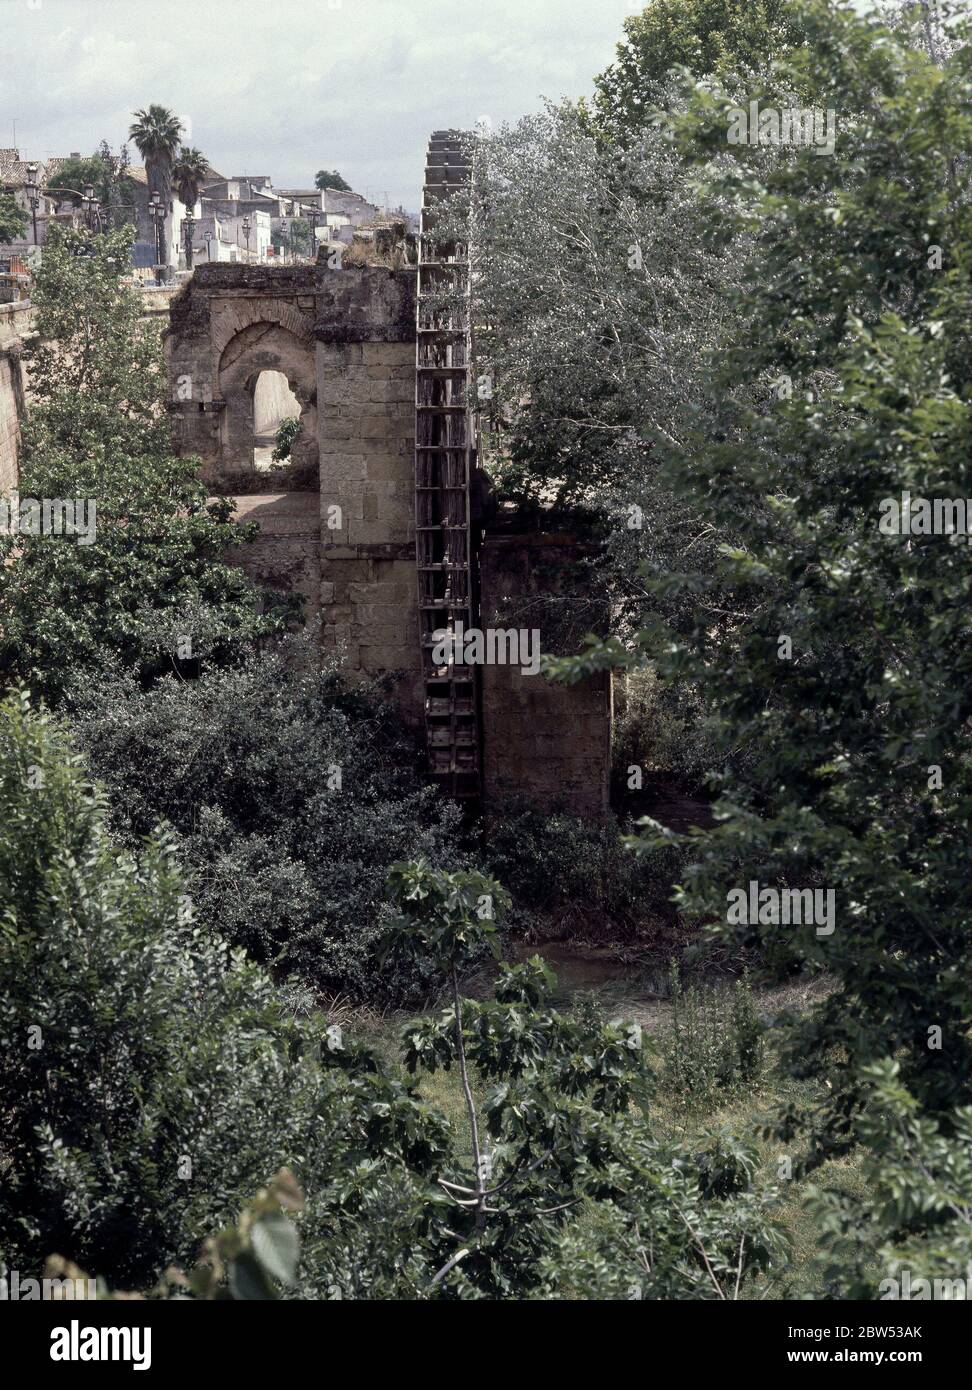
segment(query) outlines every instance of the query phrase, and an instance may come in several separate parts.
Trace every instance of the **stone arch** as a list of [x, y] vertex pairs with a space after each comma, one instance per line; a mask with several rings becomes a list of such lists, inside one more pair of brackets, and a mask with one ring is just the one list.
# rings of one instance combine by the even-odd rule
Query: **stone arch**
[[318, 488], [317, 396], [314, 345], [310, 338], [297, 334], [278, 320], [258, 319], [241, 329], [226, 342], [218, 360], [216, 385], [219, 397], [224, 404], [221, 419], [221, 452], [225, 473], [235, 477], [253, 473], [254, 415], [254, 392], [258, 379], [263, 371], [277, 371], [285, 377], [300, 406], [301, 430], [294, 449], [291, 463], [275, 470], [273, 482], [281, 490]]
[[212, 340], [215, 359], [219, 361], [229, 343], [239, 334], [254, 325], [267, 324], [276, 324], [297, 338], [305, 340], [312, 346], [312, 319], [294, 305], [284, 300], [272, 298], [245, 298], [228, 301], [233, 311], [213, 319]]

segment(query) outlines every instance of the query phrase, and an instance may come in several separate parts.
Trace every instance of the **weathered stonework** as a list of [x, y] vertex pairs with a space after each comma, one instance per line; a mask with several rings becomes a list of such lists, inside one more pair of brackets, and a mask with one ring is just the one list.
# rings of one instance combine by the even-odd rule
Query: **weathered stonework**
[[[253, 576], [302, 595], [310, 625], [319, 627], [323, 648], [339, 653], [344, 669], [370, 675], [397, 674], [396, 694], [405, 718], [420, 723], [423, 709], [418, 646], [413, 514], [414, 362], [414, 272], [376, 267], [334, 270], [322, 265], [276, 268], [241, 266], [201, 266], [174, 300], [166, 342], [178, 449], [202, 458], [204, 480], [213, 492], [237, 497], [240, 515], [261, 523], [261, 540], [248, 548], [243, 563]], [[253, 392], [263, 370], [281, 371], [301, 405], [301, 426], [292, 463], [260, 473], [253, 463]], [[287, 493], [303, 493], [307, 503], [285, 505]]]
[[17, 487], [21, 421], [24, 413], [25, 399], [25, 382], [21, 359], [21, 335], [29, 326], [30, 312], [27, 306], [18, 304], [0, 305], [0, 496], [6, 496]]
[[[311, 628], [350, 674], [395, 676], [393, 692], [405, 720], [417, 726], [423, 721], [425, 694], [419, 647], [414, 511], [415, 325], [414, 270], [364, 267], [335, 271], [323, 264], [301, 267], [201, 266], [173, 300], [166, 343], [173, 397], [171, 404], [179, 450], [202, 457], [203, 477], [213, 492], [237, 497], [240, 518], [260, 523], [260, 539], [246, 548], [241, 562], [255, 579], [302, 595]], [[600, 817], [608, 805], [612, 687], [608, 674], [573, 686], [555, 685], [510, 666], [484, 666], [481, 671], [483, 784], [487, 805], [518, 795], [542, 808]], [[578, 553], [570, 537], [489, 533], [480, 551], [481, 626], [504, 625], [511, 606], [530, 605], [541, 589], [555, 587]], [[261, 473], [253, 463], [255, 383], [263, 370], [281, 371], [301, 406], [301, 429], [293, 463]]]
[[[560, 809], [579, 816], [595, 818], [604, 815], [609, 805], [612, 701], [610, 672], [605, 672], [572, 685], [552, 683], [539, 674], [523, 675], [520, 666], [488, 665], [482, 668], [482, 732], [484, 798], [488, 806], [518, 797], [543, 809]], [[518, 608], [529, 615], [538, 596], [551, 592], [557, 572], [568, 574], [580, 549], [571, 536], [500, 533], [486, 536], [480, 551], [481, 626], [508, 628]], [[537, 622], [542, 650], [552, 650], [542, 617]], [[534, 619], [514, 618], [513, 622], [533, 627]]]

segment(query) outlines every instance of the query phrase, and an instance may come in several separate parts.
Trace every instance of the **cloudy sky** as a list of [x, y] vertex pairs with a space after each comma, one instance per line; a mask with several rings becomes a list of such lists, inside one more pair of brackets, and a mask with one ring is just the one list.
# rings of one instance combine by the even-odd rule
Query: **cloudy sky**
[[17, 144], [26, 159], [92, 151], [103, 137], [115, 147], [126, 137], [133, 108], [161, 101], [189, 125], [191, 139], [223, 174], [270, 174], [280, 186], [307, 185], [319, 167], [338, 168], [357, 191], [417, 210], [426, 139], [433, 128], [468, 126], [487, 116], [495, 125], [537, 108], [542, 98], [577, 97], [590, 90], [592, 78], [610, 62], [626, 16], [641, 7], [626, 0], [399, 0], [0, 0], [0, 146]]

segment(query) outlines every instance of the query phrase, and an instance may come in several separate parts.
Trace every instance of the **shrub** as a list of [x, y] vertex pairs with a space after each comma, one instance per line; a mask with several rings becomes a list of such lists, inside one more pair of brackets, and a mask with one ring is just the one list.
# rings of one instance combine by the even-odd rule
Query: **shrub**
[[[383, 1077], [370, 1053], [347, 1042], [322, 1020], [300, 1025], [286, 1018], [267, 974], [221, 943], [210, 943], [192, 922], [170, 838], [155, 836], [137, 857], [118, 850], [106, 825], [105, 804], [46, 717], [31, 715], [25, 699], [11, 698], [0, 708], [0, 1122], [0, 1262], [38, 1273], [46, 1256], [57, 1254], [119, 1288], [142, 1289], [172, 1260], [187, 1267], [202, 1237], [232, 1220], [241, 1203], [286, 1165], [314, 1198], [305, 1221], [311, 1235], [327, 1232], [331, 1261], [341, 1269], [379, 1177], [409, 1199], [408, 1228], [420, 1233], [428, 1163], [441, 1163], [446, 1127], [399, 1082]], [[323, 1263], [310, 1279], [319, 1297], [330, 1276]], [[396, 1252], [409, 1244], [386, 1226], [382, 1231]]]
[[272, 459], [276, 462], [282, 462], [290, 457], [293, 445], [300, 431], [300, 416], [286, 418], [280, 423], [276, 435], [275, 447], [272, 453]]
[[627, 672], [615, 682], [615, 716], [612, 733], [612, 774], [615, 793], [623, 796], [627, 789], [628, 769], [635, 765], [645, 772], [659, 772], [685, 788], [699, 788], [718, 757], [714, 739], [707, 726], [704, 707], [697, 688], [687, 684], [679, 686], [661, 684], [651, 666], [641, 670]]
[[147, 678], [191, 660], [230, 663], [259, 638], [283, 627], [286, 604], [275, 613], [238, 567], [225, 562], [225, 554], [254, 535], [257, 527], [232, 523], [233, 503], [224, 498], [208, 505], [197, 459], [174, 457], [166, 411], [167, 380], [157, 328], [145, 321], [138, 295], [120, 279], [130, 260], [131, 228], [100, 236], [54, 228], [32, 290], [37, 333], [25, 351], [30, 381], [30, 407], [24, 430], [19, 490], [24, 499], [80, 499], [86, 535], [0, 534], [0, 683], [24, 682], [51, 704], [60, 699], [71, 676], [120, 663]]
[[[706, 1208], [687, 1156], [652, 1145], [634, 1103], [646, 1082], [639, 1029], [629, 1025], [574, 1022], [549, 1008], [547, 973], [540, 962], [502, 971], [493, 1002], [460, 1000], [456, 974], [495, 936], [485, 900], [501, 909], [506, 895], [478, 873], [436, 871], [423, 862], [396, 866], [397, 945], [452, 983], [453, 1006], [407, 1027], [402, 1043], [409, 1069], [469, 1068], [493, 1084], [477, 1111], [490, 1138], [493, 1177], [475, 1163], [476, 1211], [458, 1196], [467, 1177], [466, 1138], [337, 1029], [287, 1021], [268, 975], [226, 947], [206, 940], [192, 923], [170, 840], [156, 835], [137, 857], [116, 848], [106, 824], [104, 801], [46, 718], [31, 715], [24, 696], [0, 707], [0, 1120], [3, 1126], [0, 1261], [36, 1273], [50, 1255], [62, 1270], [84, 1268], [113, 1288], [146, 1289], [173, 1263], [189, 1269], [201, 1237], [219, 1231], [204, 1253], [216, 1266], [189, 1279], [195, 1295], [415, 1298], [549, 1293], [569, 1276], [559, 1243], [584, 1198], [618, 1206], [603, 1217], [627, 1241], [666, 1226], [652, 1285], [682, 1291], [700, 1283], [697, 1239], [710, 1241], [709, 1263], [718, 1271], [752, 1231], [739, 1279], [761, 1262], [768, 1238], [764, 1209], [749, 1191]], [[292, 1231], [279, 1209], [280, 1183], [235, 1221], [241, 1204], [284, 1166], [293, 1208], [299, 1183], [307, 1202]]]
[[664, 852], [638, 860], [626, 851], [618, 821], [592, 822], [565, 814], [550, 814], [514, 806], [501, 818], [493, 817], [485, 824], [480, 849], [488, 869], [508, 887], [516, 903], [530, 911], [558, 914], [582, 912], [584, 929], [594, 934], [607, 921], [620, 935], [656, 914], [670, 915], [667, 902], [675, 855]]
[[471, 1162], [454, 1149], [451, 1172], [438, 1181], [451, 1202], [440, 1264], [432, 1282], [445, 1297], [723, 1297], [730, 1278], [737, 1290], [750, 1273], [769, 1264], [782, 1245], [766, 1214], [772, 1192], [758, 1194], [750, 1183], [756, 1165], [741, 1148], [700, 1155], [655, 1141], [645, 1120], [652, 1082], [640, 1025], [606, 1019], [598, 1007], [586, 1004], [568, 1018], [550, 1006], [553, 976], [539, 956], [514, 968], [501, 962], [493, 999], [481, 1002], [461, 997], [458, 978], [484, 947], [496, 949], [496, 924], [509, 902], [503, 888], [476, 872], [443, 873], [418, 860], [394, 866], [388, 882], [398, 910], [389, 950], [431, 958], [451, 985], [450, 1005], [438, 1015], [407, 1024], [402, 1036], [408, 1071], [458, 1070], [467, 1116]]
[[331, 671], [313, 671], [314, 654], [295, 641], [290, 651], [253, 656], [234, 669], [208, 671], [193, 683], [167, 677], [147, 691], [127, 675], [89, 683], [73, 692], [75, 730], [92, 769], [109, 790], [115, 826], [130, 844], [164, 821], [175, 830], [192, 897], [202, 922], [257, 961], [297, 974], [320, 991], [348, 991], [359, 998], [395, 1000], [424, 989], [422, 977], [380, 970], [375, 952], [388, 918], [381, 887], [386, 868], [405, 853], [420, 851], [436, 862], [454, 850], [458, 813], [419, 780], [416, 751], [375, 689], [351, 688]]
[[664, 1042], [663, 1085], [686, 1107], [708, 1108], [759, 1079], [764, 1065], [763, 1029], [748, 981], [745, 977], [729, 986], [697, 985], [683, 991], [678, 965], [673, 961], [670, 974], [672, 1009], [671, 1025]]

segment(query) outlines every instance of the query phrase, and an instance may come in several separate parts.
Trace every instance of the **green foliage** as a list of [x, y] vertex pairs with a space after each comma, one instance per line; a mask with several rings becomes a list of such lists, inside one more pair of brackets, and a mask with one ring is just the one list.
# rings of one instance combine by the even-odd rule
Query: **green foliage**
[[[724, 921], [728, 886], [745, 882], [823, 884], [835, 890], [839, 918], [832, 936], [805, 928], [786, 933], [800, 960], [834, 973], [840, 986], [794, 1039], [799, 1067], [829, 1076], [834, 1086], [818, 1127], [821, 1152], [854, 1135], [858, 1068], [899, 1053], [904, 1082], [934, 1114], [964, 1102], [969, 1068], [969, 995], [964, 966], [972, 946], [960, 885], [968, 871], [969, 762], [955, 736], [968, 716], [963, 632], [972, 581], [960, 538], [887, 536], [879, 530], [882, 498], [969, 495], [967, 297], [963, 282], [970, 241], [969, 204], [950, 181], [951, 161], [972, 154], [967, 47], [942, 69], [843, 11], [838, 42], [813, 47], [817, 87], [871, 100], [871, 118], [843, 130], [834, 159], [802, 151], [757, 173], [741, 160], [717, 184], [720, 202], [728, 180], [761, 236], [745, 281], [761, 320], [755, 351], [735, 360], [730, 376], [790, 373], [794, 395], [748, 411], [728, 397], [726, 436], [699, 442], [698, 453], [673, 463], [694, 501], [715, 516], [733, 510], [745, 542], [720, 562], [752, 596], [751, 615], [728, 632], [697, 631], [659, 655], [667, 672], [704, 668], [707, 699], [719, 713], [721, 745], [750, 748], [748, 782], [727, 785], [718, 832], [701, 840], [685, 880], [687, 905]], [[757, 923], [736, 932], [747, 939], [779, 940], [780, 928]], [[948, 250], [941, 274], [930, 269], [927, 246], [933, 238]], [[941, 1053], [927, 1046], [928, 1025], [941, 1025], [949, 1043]], [[792, 276], [793, 237], [803, 247], [804, 272]], [[793, 659], [780, 659], [780, 633], [791, 639]], [[923, 111], [919, 129], [910, 136], [910, 110]], [[833, 1048], [847, 1056], [834, 1079]], [[934, 788], [933, 766], [944, 769], [942, 788]]]
[[4, 903], [0, 960], [0, 1060], [5, 1174], [0, 1201], [5, 1255], [22, 1268], [55, 1250], [113, 1280], [139, 1284], [165, 1259], [188, 1256], [197, 1230], [207, 1227], [239, 1190], [254, 1189], [270, 1155], [285, 1148], [304, 1101], [299, 1070], [288, 1056], [287, 1034], [267, 980], [219, 945], [205, 945], [196, 928], [166, 839], [151, 841], [137, 860], [117, 852], [105, 827], [103, 800], [90, 790], [46, 720], [29, 716], [24, 702], [9, 698], [0, 718], [0, 881]]
[[266, 1189], [262, 1189], [245, 1207], [236, 1222], [206, 1240], [199, 1263], [188, 1278], [181, 1277], [177, 1280], [197, 1298], [244, 1301], [278, 1299], [280, 1287], [295, 1285], [300, 1249], [299, 1233], [286, 1213], [301, 1211], [304, 1205], [301, 1190], [289, 1170], [281, 1170]]
[[47, 187], [68, 190], [75, 194], [74, 206], [79, 207], [86, 185], [91, 185], [98, 201], [102, 218], [110, 225], [136, 222], [135, 197], [135, 185], [128, 172], [129, 162], [127, 146], [122, 146], [118, 154], [114, 153], [106, 141], [102, 141], [94, 154], [85, 158], [67, 158], [50, 178]]
[[[912, 1284], [911, 1298], [968, 1299], [972, 1265], [972, 1106], [966, 1105], [940, 1120], [931, 1119], [901, 1082], [899, 1064], [887, 1059], [862, 1070], [868, 1103], [861, 1122], [861, 1133], [870, 1150], [863, 1166], [868, 1203], [855, 1202], [839, 1192], [818, 1186], [811, 1190], [810, 1207], [826, 1236], [820, 1267], [821, 1284], [833, 1298], [907, 1298], [900, 1288], [906, 1274]], [[928, 1280], [929, 1290], [923, 1294], [916, 1285], [920, 1279]]]
[[[570, 1214], [582, 1199], [618, 1200], [623, 1231], [660, 1214], [657, 1192], [667, 1172], [692, 1212], [703, 1201], [697, 1183], [676, 1156], [652, 1149], [631, 1109], [646, 1088], [640, 1031], [628, 1025], [562, 1018], [547, 1006], [548, 973], [539, 961], [501, 971], [493, 1002], [472, 1004], [454, 992], [452, 1009], [405, 1029], [408, 1068], [470, 1067], [490, 1085], [482, 1114], [490, 1137], [489, 1164], [476, 1141], [477, 1203], [464, 1197], [464, 1141], [410, 1087], [383, 1074], [373, 1056], [318, 1020], [289, 1021], [266, 974], [199, 932], [167, 838], [154, 837], [137, 858], [118, 850], [106, 826], [103, 797], [90, 788], [59, 734], [15, 695], [0, 713], [0, 1113], [4, 1135], [0, 1220], [4, 1260], [22, 1270], [38, 1269], [47, 1254], [96, 1273], [112, 1288], [145, 1289], [172, 1263], [188, 1268], [200, 1233], [219, 1230], [188, 1280], [170, 1271], [161, 1285], [195, 1297], [415, 1297], [543, 1294], [563, 1279], [558, 1246]], [[400, 946], [430, 952], [440, 972], [472, 959], [494, 928], [480, 913], [484, 893], [501, 910], [503, 890], [478, 874], [436, 871], [417, 861], [392, 872]], [[308, 1199], [294, 1226], [280, 1208], [280, 1182], [236, 1220], [233, 1215], [264, 1174], [289, 1166]], [[718, 1246], [740, 1245], [740, 1200], [750, 1226], [749, 1193], [719, 1201]], [[698, 1259], [686, 1233], [667, 1279], [677, 1288], [698, 1283]], [[291, 1209], [300, 1204], [288, 1180]]]
[[350, 186], [337, 171], [319, 170], [315, 177], [315, 187], [321, 190], [330, 189], [350, 191]]
[[662, 1082], [671, 1095], [686, 1107], [706, 1109], [720, 1105], [738, 1091], [754, 1085], [760, 1078], [764, 1065], [763, 1030], [748, 981], [745, 977], [728, 986], [694, 985], [683, 989], [677, 964], [673, 960], [670, 973], [671, 1025], [664, 1039]]
[[172, 176], [180, 198], [184, 205], [191, 210], [198, 200], [200, 187], [205, 180], [209, 172], [208, 160], [198, 148], [182, 145], [172, 165]]
[[249, 657], [233, 670], [209, 670], [190, 683], [171, 676], [145, 691], [134, 677], [121, 675], [74, 688], [72, 696], [76, 733], [95, 773], [108, 787], [118, 830], [132, 843], [163, 821], [175, 829], [194, 898], [204, 923], [258, 960], [294, 974], [318, 989], [349, 991], [360, 998], [389, 1000], [420, 986], [427, 975], [378, 970], [377, 950], [388, 921], [381, 880], [389, 865], [414, 849], [437, 861], [455, 853], [458, 814], [420, 781], [416, 751], [377, 692], [350, 688], [331, 671], [315, 673], [320, 654], [297, 643], [292, 651]]
[[652, 95], [656, 95], [674, 69], [685, 69], [698, 78], [718, 74], [731, 77], [763, 66], [789, 49], [800, 47], [807, 35], [799, 6], [788, 0], [652, 0], [641, 13], [624, 20], [626, 40], [617, 46], [615, 63], [596, 79], [594, 112], [614, 133], [629, 134], [645, 124], [652, 116]]
[[157, 191], [163, 204], [168, 204], [171, 191], [172, 167], [181, 146], [183, 127], [178, 117], [165, 107], [156, 102], [145, 108], [135, 111], [129, 133], [144, 161], [150, 194]]
[[705, 706], [697, 686], [689, 683], [662, 683], [650, 666], [628, 672], [614, 681], [615, 716], [612, 727], [612, 769], [615, 793], [623, 797], [629, 790], [630, 767], [639, 768], [643, 774], [659, 772], [685, 788], [702, 787], [716, 755], [715, 743], [708, 731]]
[[493, 815], [484, 823], [478, 850], [491, 871], [508, 886], [515, 903], [514, 920], [522, 920], [523, 911], [558, 915], [562, 920], [577, 915], [583, 930], [589, 935], [607, 927], [615, 939], [636, 929], [638, 924], [656, 912], [665, 912], [677, 858], [668, 851], [638, 861], [628, 853], [617, 821], [593, 822], [563, 814], [548, 814], [510, 804], [501, 815]]
[[53, 189], [69, 191], [75, 195], [74, 202], [76, 207], [80, 205], [82, 195], [87, 184], [95, 185], [104, 177], [105, 169], [100, 159], [96, 156], [81, 158], [70, 157], [63, 162], [48, 181], [47, 186]]
[[[708, 353], [739, 321], [728, 317], [725, 290], [737, 274], [737, 247], [709, 236], [710, 221], [693, 185], [694, 168], [665, 128], [648, 123], [623, 147], [606, 143], [583, 112], [565, 102], [478, 142], [476, 194], [469, 212], [482, 271], [473, 288], [478, 321], [489, 326], [477, 335], [477, 354], [493, 379], [482, 458], [497, 480], [498, 496], [515, 504], [518, 514], [568, 514], [571, 524], [601, 543], [587, 566], [583, 590], [563, 606], [582, 631], [603, 631], [611, 611], [613, 634], [622, 664], [624, 646], [659, 613], [680, 628], [697, 618], [700, 595], [674, 583], [665, 592], [648, 590], [641, 573], [645, 565], [674, 576], [686, 570], [686, 559], [713, 567], [719, 543], [734, 537], [734, 516], [727, 512], [715, 527], [680, 497], [661, 474], [660, 442], [678, 447], [691, 428], [703, 428], [714, 412], [708, 388]], [[734, 593], [704, 594], [708, 620], [722, 625], [737, 608]], [[686, 99], [674, 89], [666, 98], [676, 110]]]
[[253, 533], [231, 523], [232, 503], [225, 499], [208, 506], [197, 459], [173, 457], [165, 411], [166, 375], [156, 328], [142, 318], [137, 296], [121, 279], [128, 266], [132, 232], [129, 227], [103, 236], [53, 230], [32, 292], [39, 335], [24, 353], [31, 384], [30, 410], [25, 426], [19, 490], [22, 498], [79, 500], [91, 525], [91, 535], [17, 534], [0, 537], [0, 601], [4, 616], [0, 640], [0, 677], [22, 680], [54, 703], [71, 680], [116, 662], [148, 678], [185, 660], [223, 662], [233, 659], [255, 639], [281, 627], [281, 617], [260, 610], [260, 599], [240, 569], [221, 558]]
[[[484, 946], [495, 945], [494, 914], [506, 905], [500, 886], [476, 873], [444, 873], [416, 860], [392, 867], [388, 888], [401, 913], [390, 940], [391, 952], [427, 953], [452, 980], [452, 1003], [437, 1015], [409, 1023], [403, 1031], [404, 1059], [409, 1072], [458, 1069], [470, 1127], [471, 1163], [451, 1167], [438, 1181], [449, 1199], [446, 1258], [433, 1278], [433, 1287], [444, 1297], [725, 1297], [719, 1283], [734, 1259], [735, 1286], [783, 1249], [767, 1217], [766, 1200], [751, 1187], [753, 1164], [739, 1161], [730, 1174], [723, 1154], [715, 1181], [713, 1160], [662, 1147], [652, 1139], [646, 1116], [651, 1083], [641, 1029], [587, 1008], [568, 1018], [550, 1006], [551, 973], [539, 956], [515, 968], [501, 962], [492, 1000], [461, 998], [457, 969], [475, 962]], [[472, 1093], [478, 1083], [486, 1089], [482, 1103]]]
[[179, 147], [183, 128], [180, 121], [171, 111], [159, 104], [153, 103], [146, 108], [135, 110], [128, 137], [133, 140], [144, 158], [149, 159], [165, 156], [174, 158]]
[[301, 255], [308, 255], [311, 249], [311, 220], [300, 217], [292, 217], [288, 222], [273, 230], [271, 236], [272, 243], [278, 252], [282, 250]]
[[283, 420], [277, 430], [275, 447], [272, 453], [272, 459], [276, 462], [281, 462], [290, 457], [294, 443], [300, 431], [300, 416], [294, 416]]
[[[404, 1249], [428, 1232], [429, 1166], [442, 1163], [447, 1136], [444, 1124], [404, 1085], [379, 1073], [375, 1059], [319, 1017], [300, 1024], [288, 1018], [267, 975], [200, 931], [175, 862], [171, 838], [153, 837], [136, 857], [119, 850], [106, 825], [103, 796], [92, 790], [48, 718], [30, 715], [25, 697], [11, 696], [0, 710], [0, 1118], [4, 1133], [0, 1220], [3, 1258], [20, 1270], [36, 1269], [54, 1252], [124, 1289], [144, 1288], [172, 1261], [188, 1268], [201, 1236], [227, 1222], [245, 1199], [282, 1166], [289, 1166], [310, 1195], [301, 1227], [314, 1264], [296, 1273], [305, 1295], [320, 1297], [355, 1264], [358, 1245], [372, 1241], [376, 1207], [389, 1187], [398, 1193], [405, 1232], [382, 1226], [382, 1276], [401, 1291], [413, 1272]], [[246, 1244], [263, 1270], [293, 1278], [293, 1244], [277, 1225]]]
[[28, 225], [28, 215], [17, 203], [12, 194], [0, 193], [0, 243], [8, 243], [23, 237]]
[[422, 858], [394, 864], [389, 868], [387, 879], [389, 897], [398, 911], [388, 933], [387, 955], [421, 960], [428, 959], [450, 977], [476, 963], [485, 947], [498, 954], [497, 925], [509, 905], [509, 895], [500, 884], [477, 871], [449, 871], [435, 868]]
[[[822, 1081], [820, 1104], [785, 1114], [780, 1134], [806, 1136], [811, 1166], [863, 1142], [899, 1199], [877, 1209], [889, 1249], [926, 1239], [933, 1249], [943, 1211], [902, 1173], [903, 1154], [878, 1141], [868, 1102], [870, 1077], [893, 1058], [903, 1093], [913, 1098], [912, 1163], [941, 1163], [969, 1099], [972, 931], [964, 891], [970, 868], [967, 617], [972, 588], [965, 535], [887, 534], [879, 527], [888, 498], [967, 498], [972, 491], [968, 448], [972, 370], [968, 333], [972, 224], [967, 186], [957, 174], [972, 158], [969, 28], [955, 28], [953, 52], [940, 64], [848, 8], [815, 6], [805, 11], [813, 40], [798, 67], [820, 104], [864, 113], [841, 124], [833, 157], [796, 147], [783, 158], [741, 146], [706, 167], [704, 182], [714, 232], [749, 235], [751, 251], [740, 271], [738, 298], [752, 318], [744, 336], [715, 365], [712, 387], [723, 421], [668, 458], [667, 477], [712, 524], [732, 514], [739, 544], [724, 547], [713, 575], [692, 574], [693, 591], [727, 583], [742, 597], [737, 622], [715, 628], [701, 617], [691, 632], [651, 634], [643, 646], [665, 677], [700, 680], [724, 756], [717, 829], [692, 839], [681, 901], [720, 935], [829, 974], [835, 988], [791, 1032], [787, 1051], [793, 1074]], [[818, 887], [835, 893], [835, 929], [728, 920], [728, 892], [755, 880], [761, 885]], [[724, 146], [728, 97], [705, 89], [679, 134], [706, 158]], [[746, 750], [745, 779], [730, 771], [729, 751]], [[908, 1211], [912, 1192], [925, 1207]], [[772, 389], [783, 378], [793, 393]]]

